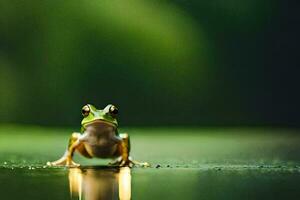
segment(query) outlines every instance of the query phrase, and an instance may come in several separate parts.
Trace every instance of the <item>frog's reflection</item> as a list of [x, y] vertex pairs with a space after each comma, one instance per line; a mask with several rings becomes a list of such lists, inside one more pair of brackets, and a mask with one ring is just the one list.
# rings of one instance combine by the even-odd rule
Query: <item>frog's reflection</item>
[[119, 169], [84, 169], [74, 168], [69, 170], [69, 180], [71, 199], [88, 200], [106, 200], [110, 199], [131, 200], [131, 176], [129, 167], [123, 167]]

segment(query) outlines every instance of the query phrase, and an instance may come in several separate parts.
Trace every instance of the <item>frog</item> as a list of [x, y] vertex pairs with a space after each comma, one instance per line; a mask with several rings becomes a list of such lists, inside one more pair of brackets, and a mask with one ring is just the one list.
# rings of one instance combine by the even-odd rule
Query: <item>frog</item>
[[116, 159], [108, 164], [111, 165], [123, 167], [136, 165], [146, 167], [151, 166], [146, 162], [139, 162], [132, 159], [129, 154], [131, 149], [130, 144], [130, 139], [128, 133], [119, 133], [117, 117], [119, 113], [119, 109], [113, 104], [109, 104], [103, 109], [97, 109], [93, 104], [87, 104], [83, 106], [81, 111], [83, 118], [81, 122], [81, 132], [73, 132], [70, 136], [66, 151], [60, 159], [52, 162], [47, 162], [47, 166], [57, 166], [78, 167], [81, 165], [73, 160], [74, 153], [77, 152], [87, 158], [95, 158]]

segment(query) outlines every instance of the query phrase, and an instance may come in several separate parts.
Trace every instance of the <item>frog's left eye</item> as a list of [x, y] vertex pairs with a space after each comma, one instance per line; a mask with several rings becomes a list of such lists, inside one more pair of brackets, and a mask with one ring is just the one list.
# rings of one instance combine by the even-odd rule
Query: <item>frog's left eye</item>
[[118, 113], [118, 108], [116, 106], [112, 105], [109, 109], [110, 114], [115, 115], [119, 114]]
[[83, 107], [82, 110], [82, 115], [85, 117], [89, 115], [90, 111], [90, 109], [88, 105], [87, 105]]

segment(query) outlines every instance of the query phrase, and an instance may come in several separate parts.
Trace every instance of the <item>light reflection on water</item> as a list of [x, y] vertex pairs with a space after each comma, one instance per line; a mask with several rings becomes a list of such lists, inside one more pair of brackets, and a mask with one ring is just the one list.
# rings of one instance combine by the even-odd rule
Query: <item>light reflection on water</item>
[[69, 177], [70, 195], [72, 200], [78, 199], [79, 200], [108, 200], [112, 199], [129, 200], [131, 199], [131, 171], [129, 167], [123, 167], [119, 169], [115, 168], [111, 169], [81, 168], [75, 168], [69, 169]]

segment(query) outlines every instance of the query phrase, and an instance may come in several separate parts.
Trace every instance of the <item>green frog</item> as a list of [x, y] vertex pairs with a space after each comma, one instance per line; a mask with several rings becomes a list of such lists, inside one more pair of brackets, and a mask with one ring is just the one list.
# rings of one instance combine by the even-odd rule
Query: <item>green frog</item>
[[73, 132], [70, 138], [67, 149], [64, 154], [60, 159], [53, 162], [47, 162], [47, 165], [52, 166], [61, 166], [76, 167], [81, 165], [76, 163], [72, 159], [75, 151], [79, 152], [82, 156], [89, 158], [107, 158], [116, 159], [114, 162], [110, 163], [111, 165], [126, 166], [138, 165], [146, 167], [150, 165], [147, 163], [143, 163], [136, 161], [132, 160], [129, 155], [130, 151], [130, 144], [129, 135], [125, 133], [122, 134], [118, 132], [118, 123], [117, 121], [118, 109], [116, 106], [109, 104], [104, 109], [98, 110], [94, 105], [88, 104], [83, 106], [82, 111], [83, 118], [81, 124], [81, 133]]

